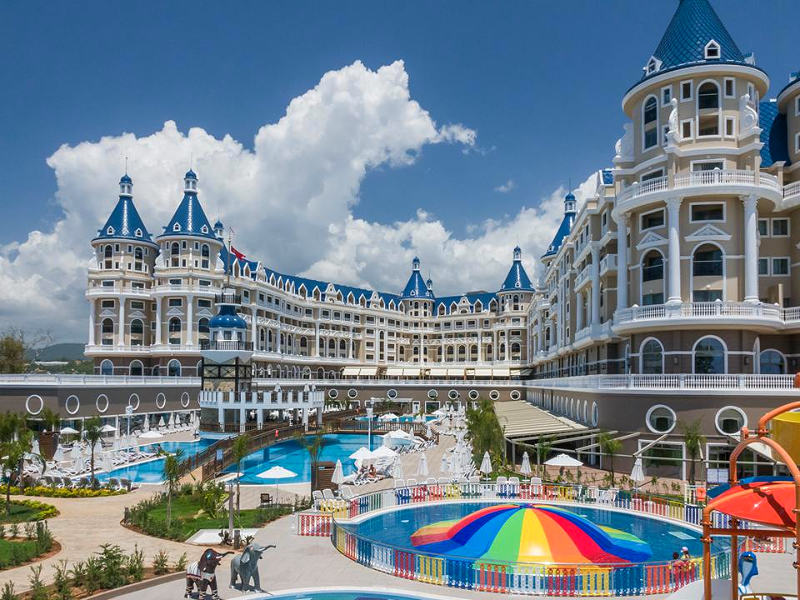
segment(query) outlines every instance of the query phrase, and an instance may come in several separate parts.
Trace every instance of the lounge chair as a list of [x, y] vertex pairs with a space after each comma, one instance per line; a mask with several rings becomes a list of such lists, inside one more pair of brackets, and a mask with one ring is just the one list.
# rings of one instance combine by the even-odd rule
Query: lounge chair
[[273, 503], [273, 497], [268, 493], [261, 493], [260, 496], [260, 508], [261, 508], [272, 505]]
[[139, 487], [138, 485], [134, 485], [131, 481], [130, 479], [124, 478], [120, 478], [120, 483], [123, 488], [127, 491], [129, 492], [133, 489], [135, 489]]
[[314, 509], [318, 511], [322, 511], [324, 503], [323, 493], [319, 490], [313, 490], [312, 493], [312, 498], [314, 505]]
[[350, 486], [342, 486], [340, 489], [340, 494], [342, 499], [346, 501], [352, 500], [355, 496]]

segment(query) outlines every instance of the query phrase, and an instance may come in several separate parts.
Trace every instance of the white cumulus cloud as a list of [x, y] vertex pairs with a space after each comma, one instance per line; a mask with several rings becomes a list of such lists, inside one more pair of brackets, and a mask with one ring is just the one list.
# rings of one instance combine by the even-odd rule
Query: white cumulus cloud
[[86, 340], [88, 307], [84, 299], [87, 266], [92, 253], [88, 241], [95, 236], [115, 204], [122, 159], [129, 156], [128, 171], [134, 180], [134, 201], [152, 235], [160, 235], [182, 196], [182, 178], [191, 158], [199, 179], [200, 200], [212, 222], [218, 217], [235, 230], [235, 246], [275, 270], [396, 292], [406, 280], [412, 255], [419, 254], [434, 280], [434, 289], [440, 294], [498, 287], [510, 263], [511, 248], [518, 242], [526, 253], [526, 267], [534, 269], [533, 257], [543, 253], [561, 217], [563, 188], [544, 199], [530, 199], [535, 207], [523, 207], [517, 215], [476, 224], [465, 237], [455, 237], [442, 220], [420, 209], [412, 220], [382, 224], [353, 217], [353, 208], [358, 201], [361, 182], [372, 168], [413, 164], [427, 144], [450, 143], [468, 150], [476, 149], [476, 132], [463, 124], [439, 124], [410, 96], [408, 75], [401, 60], [373, 71], [359, 62], [325, 74], [314, 88], [291, 100], [282, 118], [257, 130], [252, 152], [228, 135], [218, 139], [199, 127], [182, 132], [172, 120], [160, 130], [141, 138], [127, 132], [60, 148], [47, 161], [57, 179], [56, 201], [65, 215], [48, 232], [31, 231], [25, 239], [0, 248], [0, 327], [51, 328], [60, 340]]
[[503, 193], [507, 193], [514, 189], [516, 185], [513, 179], [508, 179], [505, 183], [498, 186], [494, 188], [495, 192]]

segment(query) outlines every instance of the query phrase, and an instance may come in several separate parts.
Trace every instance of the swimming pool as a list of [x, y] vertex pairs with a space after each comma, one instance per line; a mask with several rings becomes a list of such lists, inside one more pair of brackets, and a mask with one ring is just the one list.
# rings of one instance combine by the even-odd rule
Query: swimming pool
[[[163, 482], [164, 458], [160, 458], [141, 463], [117, 468], [108, 473], [104, 472], [95, 473], [97, 478], [100, 482], [107, 481], [110, 477], [130, 479], [134, 483], [157, 484]], [[195, 441], [187, 442], [165, 441], [141, 446], [140, 450], [151, 452], [155, 452], [159, 445], [165, 452], [172, 453], [181, 450], [185, 459], [195, 455], [216, 441], [212, 439], [201, 439]]]
[[[306, 482], [311, 481], [311, 467], [309, 454], [298, 439], [290, 439], [258, 451], [246, 457], [241, 466], [241, 484], [264, 484], [279, 485]], [[341, 459], [345, 476], [355, 472], [355, 466], [349, 456], [361, 447], [367, 447], [368, 436], [359, 434], [327, 434], [323, 436], [325, 442], [318, 460], [334, 462]], [[278, 465], [297, 474], [293, 477], [280, 479], [262, 479], [256, 475]], [[372, 435], [371, 450], [381, 446], [383, 442], [382, 435]], [[226, 470], [227, 473], [236, 473], [235, 465]]]
[[[411, 536], [422, 527], [442, 521], [458, 520], [487, 507], [497, 506], [497, 503], [481, 502], [459, 502], [426, 505], [379, 513], [356, 524], [341, 524], [360, 538], [409, 552], [420, 552], [412, 543]], [[656, 519], [635, 513], [581, 506], [559, 505], [560, 508], [583, 517], [597, 525], [611, 528], [632, 534], [649, 544], [653, 553], [650, 561], [667, 561], [672, 559], [673, 553], [686, 546], [692, 556], [702, 556], [701, 532], [669, 521]], [[728, 547], [727, 542], [715, 540], [712, 551], [720, 551]]]
[[314, 588], [310, 589], [300, 590], [264, 595], [248, 595], [244, 597], [253, 600], [296, 600], [437, 600], [443, 597], [435, 596], [427, 594], [411, 594], [393, 590], [365, 589], [360, 590], [342, 589], [321, 589]]
[[[407, 423], [414, 422], [418, 419], [414, 416], [410, 415], [404, 415], [395, 420], [389, 422], [398, 422]], [[431, 415], [424, 415], [424, 422], [429, 422], [435, 420], [437, 416]], [[355, 419], [361, 421], [368, 421], [370, 417], [364, 416], [360, 416]], [[373, 422], [381, 422], [378, 416], [372, 418]]]

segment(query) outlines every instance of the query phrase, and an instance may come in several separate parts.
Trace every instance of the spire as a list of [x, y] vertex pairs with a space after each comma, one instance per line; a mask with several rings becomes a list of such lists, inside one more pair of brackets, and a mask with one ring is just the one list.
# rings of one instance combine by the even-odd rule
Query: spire
[[414, 257], [412, 261], [412, 272], [402, 294], [403, 299], [415, 298], [422, 299], [433, 299], [433, 294], [431, 288], [433, 283], [429, 278], [430, 287], [420, 274], [420, 261], [418, 257]]
[[501, 291], [533, 291], [534, 287], [528, 275], [521, 262], [521, 250], [518, 245], [513, 251], [513, 263], [501, 287]]
[[746, 57], [740, 50], [708, 0], [680, 0], [678, 7], [655, 51], [644, 67], [643, 79], [674, 68], [696, 64], [717, 63], [752, 64], [752, 58]]
[[564, 216], [552, 242], [543, 256], [543, 258], [556, 254], [562, 243], [565, 237], [569, 234], [577, 212], [577, 205], [575, 196], [570, 192], [565, 196], [564, 203]]
[[160, 237], [175, 235], [183, 235], [196, 236], [216, 240], [217, 237], [201, 205], [197, 195], [197, 175], [190, 169], [186, 174], [184, 180], [184, 197]]
[[420, 269], [420, 260], [419, 258], [415, 256], [412, 261], [412, 270], [415, 271], [419, 271]]
[[94, 239], [125, 239], [143, 242], [154, 245], [150, 234], [144, 224], [133, 202], [132, 188], [133, 184], [132, 180], [126, 173], [120, 180], [119, 185], [120, 189], [117, 203], [102, 229], [98, 230], [98, 236]]

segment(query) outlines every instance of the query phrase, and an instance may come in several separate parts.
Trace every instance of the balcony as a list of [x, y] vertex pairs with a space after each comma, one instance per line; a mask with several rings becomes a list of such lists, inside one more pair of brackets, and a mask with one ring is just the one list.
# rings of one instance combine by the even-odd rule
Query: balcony
[[618, 258], [616, 254], [607, 254], [600, 262], [600, 274], [601, 276], [610, 271], [617, 271], [618, 265]]
[[115, 296], [130, 296], [146, 298], [150, 297], [152, 289], [146, 288], [141, 288], [129, 286], [94, 286], [87, 289], [85, 296], [89, 298]]
[[587, 265], [577, 276], [575, 280], [574, 288], [576, 291], [581, 289], [583, 286], [589, 282], [592, 265]]
[[731, 194], [737, 195], [754, 193], [772, 200], [777, 206], [783, 201], [784, 193], [775, 176], [765, 173], [758, 173], [747, 170], [722, 170], [716, 169], [709, 171], [696, 171], [677, 173], [672, 179], [668, 176], [659, 177], [639, 183], [635, 182], [629, 187], [621, 191], [617, 197], [617, 205], [622, 210], [627, 210], [672, 196], [678, 191], [682, 195]]
[[540, 379], [529, 382], [529, 387], [538, 388], [565, 388], [570, 389], [634, 391], [657, 390], [661, 391], [672, 390], [683, 392], [695, 390], [706, 393], [710, 391], [730, 392], [734, 391], [751, 392], [765, 392], [774, 393], [780, 391], [796, 394], [793, 375], [737, 374], [667, 374], [651, 375], [630, 374], [626, 375], [594, 375]]
[[228, 352], [235, 351], [253, 351], [253, 343], [249, 341], [235, 340], [213, 340], [201, 339], [199, 345], [201, 351], [224, 351]]
[[773, 330], [782, 328], [784, 323], [784, 310], [777, 306], [758, 303], [728, 302], [716, 301], [637, 306], [616, 311], [614, 318], [614, 330], [618, 333], [625, 331], [653, 329], [678, 326], [701, 327], [712, 325], [720, 327], [743, 327]]
[[800, 201], [800, 181], [784, 186], [784, 203], [789, 203], [794, 204]]

